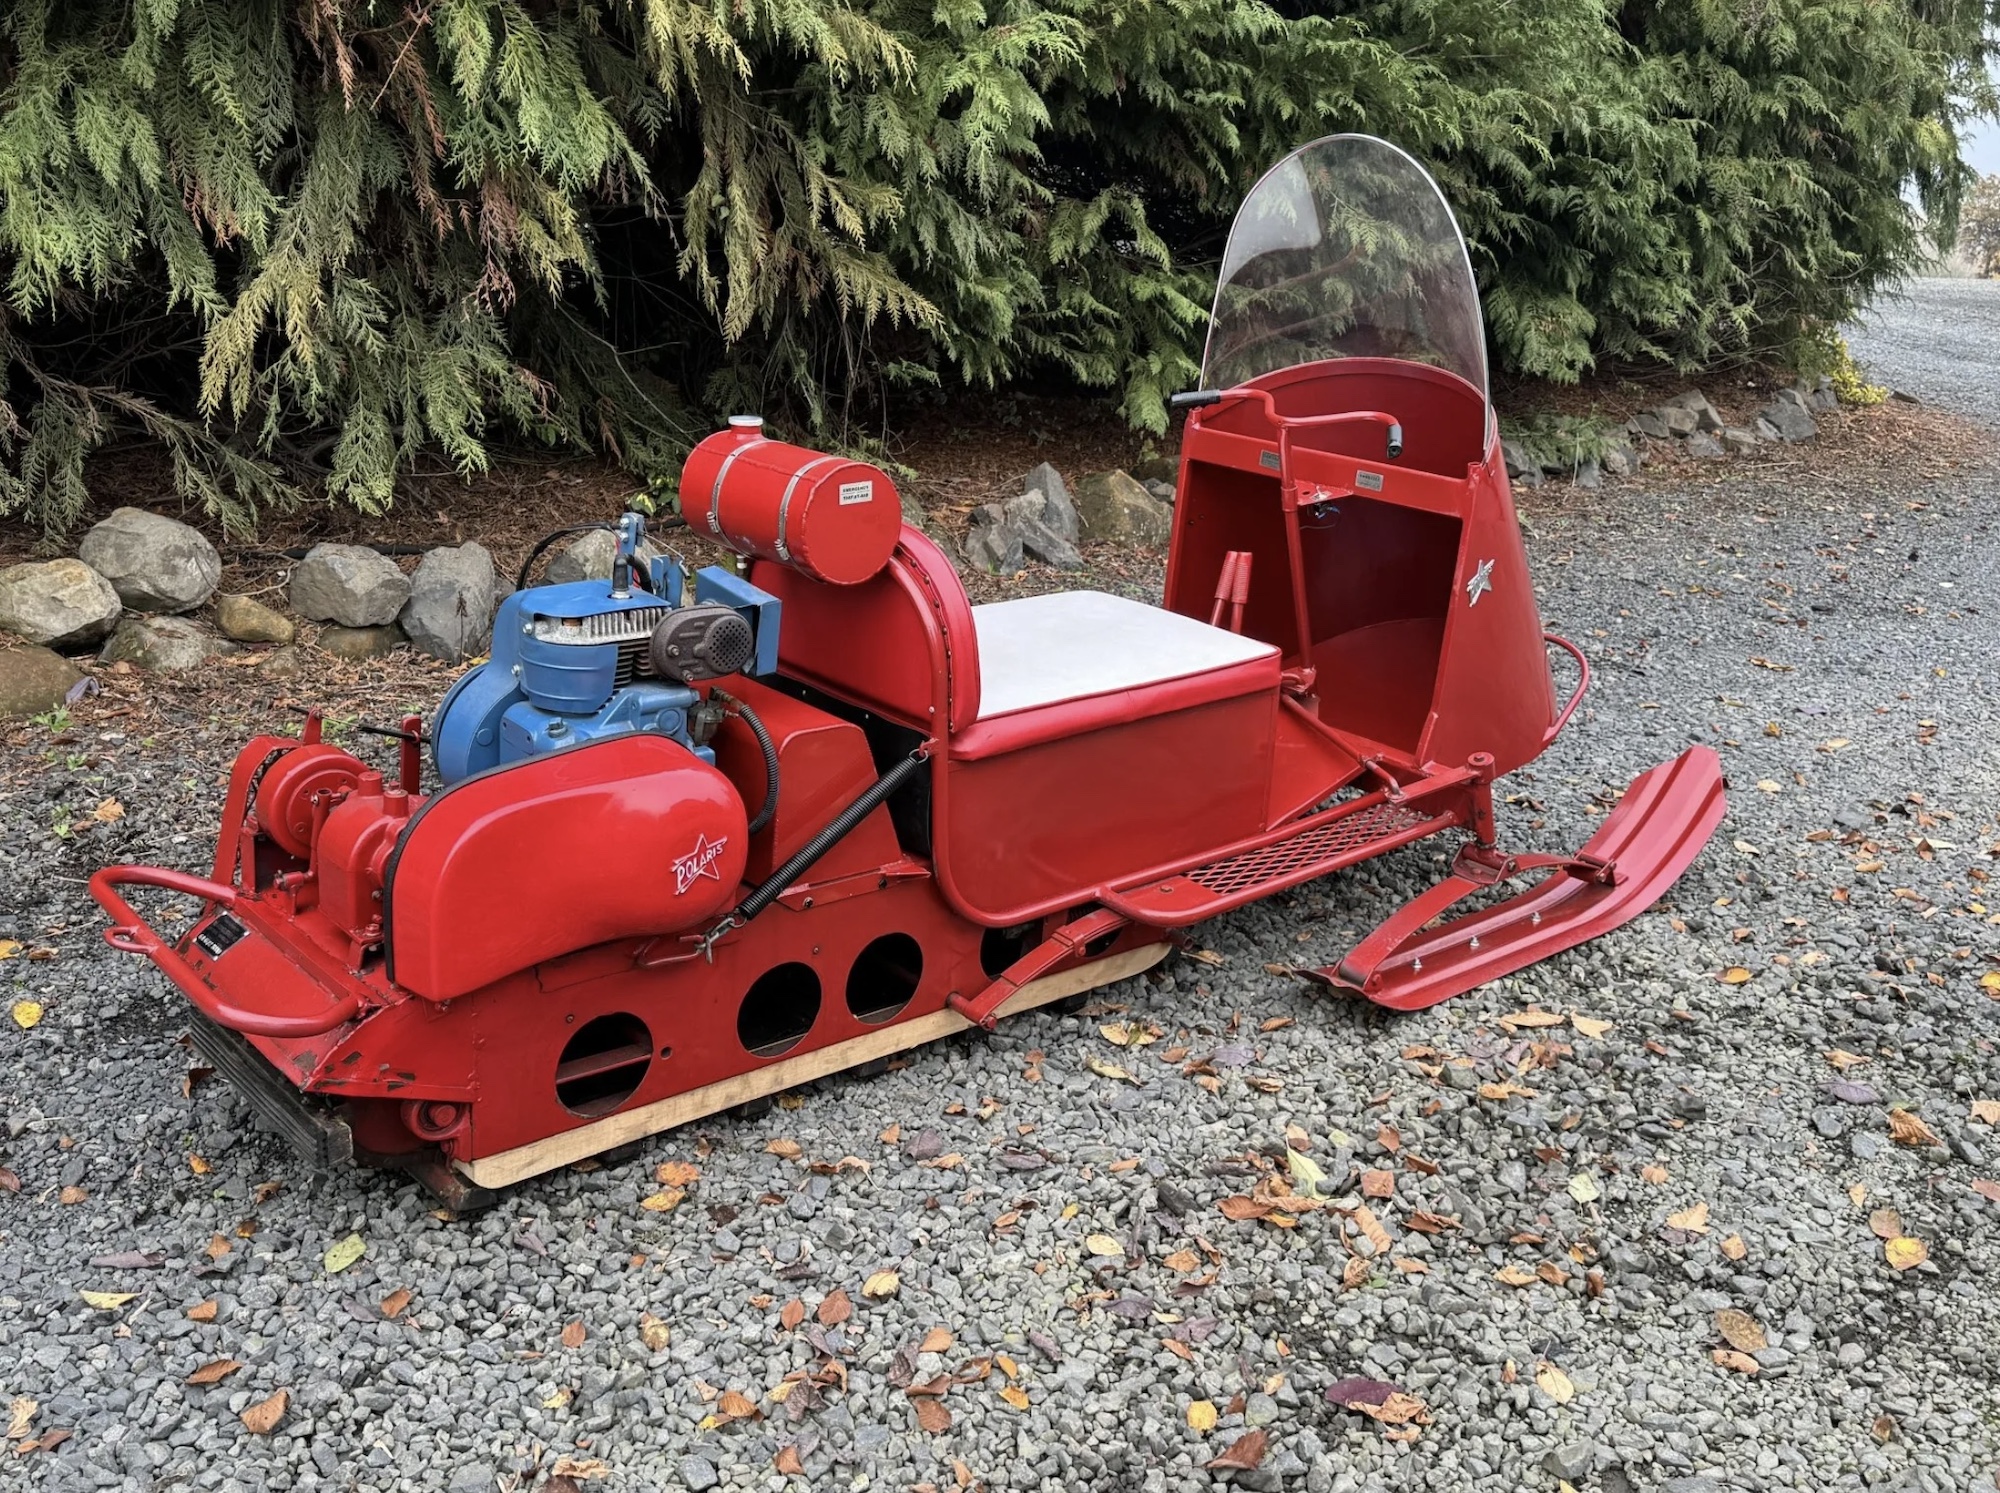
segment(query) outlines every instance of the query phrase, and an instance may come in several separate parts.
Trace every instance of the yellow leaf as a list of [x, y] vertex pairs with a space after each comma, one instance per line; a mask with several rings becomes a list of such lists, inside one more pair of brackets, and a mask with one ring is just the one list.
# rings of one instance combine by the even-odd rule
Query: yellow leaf
[[[15, 958], [23, 952], [25, 945], [18, 941], [11, 939], [0, 939], [0, 961]], [[1992, 978], [2000, 979], [2000, 975]]]
[[567, 1387], [560, 1387], [543, 1399], [541, 1403], [543, 1408], [552, 1409], [558, 1409], [568, 1404], [573, 1396], [573, 1391]]
[[34, 1028], [42, 1019], [44, 1012], [42, 1004], [33, 1000], [24, 999], [13, 1003], [12, 1016], [17, 1025], [24, 1030]]
[[1913, 1147], [1927, 1147], [1941, 1144], [1940, 1139], [1920, 1117], [1905, 1109], [1892, 1109], [1889, 1114], [1889, 1127], [1891, 1139], [1898, 1144]]
[[136, 1293], [82, 1291], [78, 1294], [87, 1305], [100, 1310], [114, 1310], [135, 1299]]
[[1733, 985], [1738, 985], [1749, 982], [1754, 977], [1752, 971], [1745, 967], [1735, 966], [1724, 971], [1720, 978], [1723, 983]]
[[[1979, 982], [1982, 990], [1995, 997], [2000, 999], [2000, 971], [1992, 971], [1982, 976]], [[0, 957], [9, 957], [1, 953]], [[14, 947], [18, 951], [18, 944]]]
[[1615, 1025], [1611, 1021], [1574, 1015], [1570, 1019], [1573, 1027], [1583, 1036], [1594, 1039], [1601, 1039]]
[[700, 1168], [692, 1163], [677, 1160], [664, 1163], [656, 1167], [656, 1180], [666, 1187], [686, 1188], [700, 1177]]
[[366, 1254], [366, 1243], [356, 1232], [347, 1236], [329, 1248], [323, 1258], [324, 1267], [330, 1273], [338, 1273], [353, 1265]]
[[1103, 1060], [1093, 1055], [1086, 1056], [1086, 1063], [1092, 1072], [1104, 1077], [1131, 1082], [1138, 1086], [1141, 1081], [1123, 1067]]
[[208, 1175], [212, 1170], [211, 1164], [198, 1154], [190, 1154], [189, 1161], [191, 1171], [197, 1175]]
[[1095, 1233], [1088, 1236], [1085, 1241], [1086, 1250], [1093, 1256], [1109, 1258], [1122, 1258], [1126, 1253], [1124, 1245], [1111, 1235]]
[[1001, 1399], [1017, 1410], [1024, 1411], [1030, 1407], [1030, 1400], [1026, 1391], [1017, 1386], [1009, 1385], [998, 1390]]
[[1666, 1220], [1668, 1226], [1690, 1233], [1705, 1234], [1709, 1231], [1708, 1216], [1709, 1210], [1706, 1201], [1701, 1201], [1684, 1210], [1669, 1215]]
[[1535, 1272], [1517, 1264], [1511, 1264], [1496, 1272], [1496, 1279], [1507, 1285], [1519, 1288], [1534, 1284], [1537, 1279]]
[[1215, 1428], [1219, 1418], [1217, 1409], [1213, 1403], [1205, 1399], [1191, 1402], [1187, 1410], [1187, 1422], [1190, 1428], [1198, 1432], [1205, 1433]]
[[1885, 1257], [1890, 1265], [1898, 1271], [1907, 1270], [1923, 1263], [1928, 1259], [1928, 1249], [1922, 1240], [1913, 1237], [1902, 1236], [1886, 1241], [1884, 1247]]
[[1973, 1119], [1991, 1126], [2000, 1126], [2000, 1101], [1990, 1100], [1976, 1100], [1971, 1103], [1970, 1112]]
[[1721, 1241], [1719, 1248], [1725, 1257], [1733, 1261], [1741, 1261], [1747, 1255], [1747, 1246], [1740, 1235], [1733, 1234]]
[[13, 1440], [27, 1438], [33, 1419], [39, 1408], [38, 1402], [28, 1397], [16, 1397], [11, 1401], [9, 1427], [6, 1433], [6, 1439]]
[[867, 1277], [862, 1287], [863, 1296], [873, 1299], [886, 1299], [897, 1294], [900, 1284], [900, 1275], [895, 1271], [886, 1269], [875, 1272]]
[[640, 1207], [646, 1211], [661, 1213], [671, 1211], [685, 1198], [685, 1191], [676, 1187], [657, 1192], [641, 1200]]
[[1538, 1386], [1559, 1404], [1569, 1404], [1577, 1392], [1573, 1381], [1558, 1367], [1551, 1363], [1544, 1362], [1537, 1368], [1535, 1379]]
[[1319, 1197], [1319, 1187], [1326, 1179], [1323, 1169], [1307, 1156], [1287, 1147], [1287, 1163], [1292, 1182], [1307, 1197]]

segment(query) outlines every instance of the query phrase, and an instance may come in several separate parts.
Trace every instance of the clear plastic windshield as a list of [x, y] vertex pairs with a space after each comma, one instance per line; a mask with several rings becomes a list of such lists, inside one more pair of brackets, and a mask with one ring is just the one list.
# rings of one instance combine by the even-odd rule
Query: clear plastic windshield
[[1332, 358], [1387, 357], [1438, 366], [1460, 376], [1485, 396], [1487, 387], [1485, 342], [1477, 287], [1457, 224], [1435, 180], [1407, 153], [1374, 137], [1349, 134], [1323, 138], [1289, 155], [1260, 180], [1237, 211], [1225, 252], [1203, 364], [1203, 387], [1223, 390], [1283, 368]]

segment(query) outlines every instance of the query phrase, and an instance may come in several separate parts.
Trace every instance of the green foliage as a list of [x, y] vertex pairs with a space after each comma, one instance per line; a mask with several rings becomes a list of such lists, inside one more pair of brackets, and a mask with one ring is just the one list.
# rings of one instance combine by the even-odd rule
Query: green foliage
[[1266, 165], [1318, 133], [1359, 128], [1393, 139], [1433, 166], [1463, 218], [1483, 285], [1496, 367], [1567, 380], [1602, 359], [1701, 363], [1795, 351], [1952, 228], [1968, 174], [1954, 134], [1967, 110], [1991, 107], [1983, 0], [893, 0], [18, 0], [0, 9], [0, 507], [60, 532], [81, 512], [87, 455], [134, 431], [166, 444], [187, 497], [234, 522], [304, 490], [377, 511], [420, 457], [476, 473], [499, 434], [610, 453], [645, 475], [665, 470], [713, 410], [753, 406], [850, 443], [897, 391], [1033, 383], [1113, 390], [1135, 426], [1164, 430], [1166, 394], [1194, 383], [1214, 271], [1232, 208]]
[[1536, 413], [1503, 421], [1503, 436], [1519, 445], [1524, 454], [1547, 470], [1574, 470], [1587, 460], [1600, 460], [1610, 451], [1627, 443], [1622, 425], [1601, 417]]

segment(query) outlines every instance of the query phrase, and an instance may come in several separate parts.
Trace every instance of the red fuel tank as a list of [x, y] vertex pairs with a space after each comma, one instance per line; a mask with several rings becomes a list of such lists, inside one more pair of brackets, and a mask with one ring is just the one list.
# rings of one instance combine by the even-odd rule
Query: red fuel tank
[[900, 497], [889, 477], [872, 465], [765, 438], [759, 417], [733, 416], [727, 429], [702, 440], [689, 455], [680, 481], [682, 513], [692, 528], [712, 535], [739, 553], [785, 564], [819, 581], [850, 586], [871, 579], [886, 565], [901, 532]]

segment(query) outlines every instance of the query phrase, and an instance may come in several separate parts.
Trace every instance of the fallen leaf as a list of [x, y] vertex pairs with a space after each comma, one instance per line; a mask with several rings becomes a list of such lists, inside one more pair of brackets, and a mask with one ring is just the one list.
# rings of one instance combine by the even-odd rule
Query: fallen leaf
[[[1306, 1154], [1287, 1147], [1287, 1169], [1292, 1185], [1299, 1189], [1305, 1197], [1314, 1198], [1320, 1196], [1320, 1188], [1327, 1178], [1322, 1168]], [[1390, 1190], [1393, 1191], [1393, 1175], [1389, 1179]]]
[[1520, 1288], [1534, 1284], [1538, 1278], [1535, 1272], [1519, 1264], [1510, 1264], [1496, 1272], [1496, 1279], [1509, 1286]]
[[1367, 1169], [1361, 1173], [1361, 1191], [1364, 1196], [1380, 1200], [1390, 1198], [1394, 1195], [1396, 1178], [1394, 1172], [1386, 1169]]
[[671, 1339], [671, 1330], [668, 1323], [649, 1311], [641, 1313], [638, 1322], [639, 1335], [643, 1344], [649, 1351], [658, 1352], [668, 1347]]
[[801, 1300], [794, 1298], [785, 1303], [780, 1312], [780, 1325], [787, 1331], [794, 1330], [803, 1323], [806, 1315], [806, 1308]]
[[1030, 1405], [1030, 1400], [1026, 1391], [1016, 1386], [1010, 1385], [1000, 1389], [998, 1393], [1001, 1399], [1017, 1410], [1026, 1411]]
[[1971, 1189], [1981, 1196], [1992, 1202], [2000, 1203], [2000, 1182], [1984, 1179], [1976, 1179], [1970, 1185]]
[[948, 1429], [952, 1422], [951, 1412], [938, 1399], [926, 1397], [915, 1401], [916, 1418], [920, 1427], [928, 1434], [937, 1435]]
[[1732, 1234], [1720, 1242], [1719, 1248], [1725, 1257], [1733, 1261], [1741, 1261], [1747, 1254], [1747, 1246], [1740, 1236]]
[[1572, 1026], [1583, 1036], [1593, 1039], [1601, 1039], [1614, 1025], [1612, 1021], [1573, 1015], [1570, 1019]]
[[732, 1389], [723, 1391], [716, 1403], [716, 1414], [731, 1421], [747, 1420], [761, 1418], [761, 1412], [747, 1396], [738, 1391]]
[[775, 1155], [785, 1159], [797, 1159], [802, 1153], [802, 1149], [797, 1141], [786, 1138], [776, 1138], [767, 1142], [763, 1149], [766, 1153]]
[[1191, 1274], [1200, 1268], [1200, 1257], [1191, 1250], [1184, 1248], [1175, 1251], [1164, 1257], [1160, 1262], [1163, 1267], [1177, 1274]]
[[816, 1312], [817, 1319], [822, 1326], [837, 1326], [847, 1321], [852, 1315], [851, 1300], [843, 1289], [837, 1288], [820, 1302]]
[[1897, 1210], [1885, 1207], [1876, 1210], [1870, 1214], [1868, 1221], [1870, 1230], [1879, 1238], [1886, 1240], [1898, 1237], [1904, 1234], [1903, 1223]]
[[875, 1272], [867, 1277], [862, 1288], [863, 1296], [872, 1299], [885, 1299], [896, 1295], [900, 1286], [900, 1275], [895, 1271], [886, 1269]]
[[357, 1232], [347, 1236], [328, 1248], [323, 1257], [324, 1268], [330, 1273], [338, 1273], [350, 1267], [363, 1257], [366, 1252], [366, 1243]]
[[1253, 1470], [1261, 1466], [1268, 1442], [1267, 1433], [1261, 1429], [1251, 1431], [1239, 1438], [1205, 1466], [1211, 1470]]
[[1883, 1414], [1878, 1416], [1871, 1422], [1870, 1435], [1880, 1444], [1886, 1444], [1896, 1436], [1897, 1424], [1893, 1417]]
[[185, 1315], [190, 1320], [201, 1323], [213, 1322], [217, 1316], [218, 1303], [214, 1298], [203, 1301], [188, 1309]]
[[1970, 1115], [1972, 1119], [1993, 1126], [2000, 1126], [2000, 1101], [1990, 1100], [1974, 1100], [1970, 1106]]
[[1838, 1071], [1843, 1072], [1871, 1061], [1868, 1057], [1852, 1053], [1843, 1049], [1836, 1048], [1826, 1054], [1827, 1061]]
[[269, 1435], [276, 1429], [285, 1414], [289, 1398], [287, 1389], [280, 1388], [268, 1398], [246, 1408], [239, 1417], [246, 1429], [256, 1435]]
[[216, 1383], [242, 1369], [244, 1364], [232, 1359], [224, 1359], [208, 1363], [198, 1368], [186, 1378], [185, 1382], [192, 1385], [207, 1385]]
[[16, 1397], [10, 1403], [10, 1421], [5, 1439], [14, 1440], [24, 1439], [28, 1436], [33, 1419], [39, 1408], [38, 1402], [28, 1397]]
[[57, 1199], [62, 1206], [74, 1206], [88, 1199], [89, 1195], [88, 1191], [80, 1185], [70, 1185], [62, 1188]]
[[1369, 1259], [1356, 1255], [1348, 1258], [1343, 1269], [1343, 1287], [1350, 1289], [1357, 1289], [1369, 1282], [1373, 1273]]
[[1895, 1143], [1912, 1147], [1927, 1147], [1941, 1144], [1940, 1139], [1919, 1116], [1908, 1110], [1899, 1108], [1890, 1110], [1889, 1117], [1890, 1137]]
[[1667, 1226], [1693, 1234], [1706, 1234], [1709, 1230], [1708, 1218], [1709, 1210], [1706, 1201], [1700, 1201], [1688, 1208], [1669, 1215], [1666, 1220]]
[[1723, 983], [1731, 985], [1738, 985], [1746, 983], [1754, 978], [1752, 970], [1741, 966], [1734, 966], [1725, 970], [1719, 977]]
[[1219, 1419], [1217, 1408], [1212, 1402], [1204, 1399], [1193, 1401], [1189, 1404], [1186, 1415], [1187, 1425], [1196, 1432], [1205, 1433], [1214, 1429]]
[[1482, 1098], [1494, 1101], [1499, 1101], [1514, 1097], [1534, 1097], [1535, 1091], [1510, 1081], [1481, 1083], [1477, 1091]]
[[12, 1018], [21, 1029], [31, 1029], [38, 1025], [44, 1015], [44, 1008], [40, 1002], [24, 999], [14, 1003], [12, 1007]]
[[586, 1480], [605, 1478], [610, 1475], [610, 1468], [603, 1460], [594, 1458], [581, 1458], [566, 1456], [557, 1460], [551, 1470], [551, 1479]]
[[1538, 1366], [1535, 1376], [1536, 1385], [1559, 1404], [1568, 1404], [1575, 1396], [1576, 1391], [1574, 1383], [1559, 1367], [1545, 1361]]
[[134, 1299], [137, 1293], [123, 1292], [79, 1291], [80, 1298], [88, 1305], [99, 1310], [115, 1310]]
[[1093, 1055], [1088, 1055], [1086, 1059], [1086, 1066], [1093, 1072], [1103, 1077], [1130, 1082], [1137, 1086], [1142, 1082], [1126, 1069], [1116, 1064], [1105, 1061]]
[[1085, 1245], [1089, 1255], [1108, 1258], [1114, 1257], [1123, 1258], [1126, 1252], [1124, 1245], [1112, 1236], [1100, 1233], [1093, 1233], [1086, 1238]]
[[1922, 1264], [1928, 1259], [1928, 1249], [1922, 1240], [1908, 1236], [1900, 1236], [1886, 1241], [1884, 1247], [1885, 1258], [1892, 1267], [1900, 1272]]
[[1523, 1029], [1546, 1028], [1563, 1024], [1566, 1018], [1559, 1014], [1540, 1010], [1532, 1007], [1527, 1010], [1500, 1016], [1498, 1024], [1511, 1033]]
[[1602, 1195], [1601, 1189], [1593, 1177], [1588, 1172], [1579, 1172], [1572, 1175], [1567, 1185], [1568, 1194], [1578, 1203], [1586, 1205], [1599, 1200]]
[[788, 1444], [780, 1448], [773, 1460], [773, 1470], [785, 1475], [792, 1476], [803, 1475], [805, 1469], [795, 1444]]
[[1733, 1308], [1725, 1308], [1716, 1312], [1714, 1321], [1718, 1332], [1729, 1346], [1745, 1353], [1755, 1353], [1770, 1346], [1763, 1326], [1747, 1313]]
[[951, 1347], [954, 1341], [954, 1334], [948, 1329], [940, 1326], [932, 1328], [921, 1341], [918, 1351], [932, 1353], [943, 1353]]
[[692, 1163], [676, 1160], [660, 1164], [656, 1169], [656, 1180], [664, 1186], [686, 1188], [700, 1177], [700, 1168]]
[[1726, 1348], [1716, 1348], [1711, 1351], [1711, 1358], [1717, 1365], [1738, 1373], [1755, 1376], [1759, 1371], [1759, 1366], [1756, 1360], [1747, 1354], [1740, 1351]]
[[1649, 1164], [1641, 1168], [1640, 1174], [1643, 1181], [1651, 1185], [1664, 1185], [1670, 1178], [1669, 1170], [1665, 1167], [1657, 1164]]
[[0, 1189], [13, 1193], [18, 1193], [23, 1189], [19, 1176], [10, 1168], [0, 1167]]
[[583, 1321], [577, 1320], [566, 1324], [560, 1335], [560, 1342], [564, 1348], [573, 1350], [582, 1346], [587, 1338], [587, 1330]]

